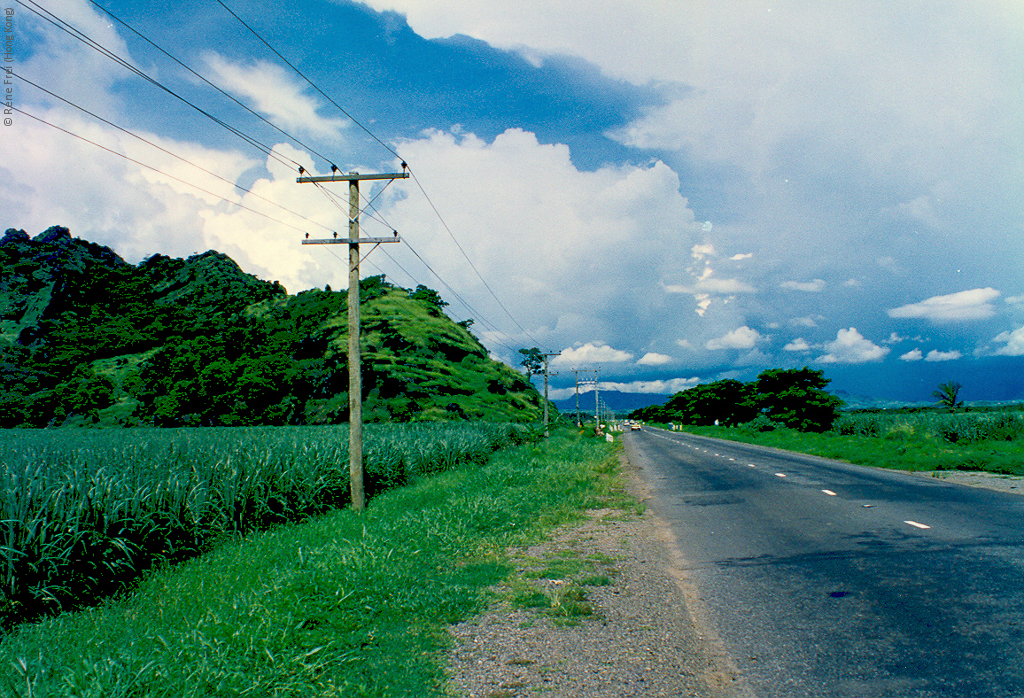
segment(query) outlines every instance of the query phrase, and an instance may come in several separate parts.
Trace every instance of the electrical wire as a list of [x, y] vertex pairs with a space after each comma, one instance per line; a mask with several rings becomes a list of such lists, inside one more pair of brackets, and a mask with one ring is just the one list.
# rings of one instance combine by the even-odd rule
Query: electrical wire
[[143, 137], [124, 128], [37, 84], [23, 76], [12, 72], [11, 74], [26, 83], [109, 126], [149, 145], [158, 150], [207, 174], [227, 184], [281, 209], [325, 230], [332, 230], [330, 228], [265, 197], [264, 197], [205, 168], [158, 145]]
[[[175, 92], [102, 45], [37, 3], [33, 0], [15, 0], [21, 5], [44, 20], [118, 64], [139, 77], [189, 106], [273, 159], [286, 166], [302, 167], [300, 163], [277, 152], [272, 148], [237, 129]], [[25, 3], [33, 4], [38, 10]]]
[[[222, 7], [257, 38], [260, 42], [341, 112], [375, 141], [398, 159], [400, 155], [342, 107], [288, 60], [253, 28], [221, 0], [216, 0]], [[465, 251], [431, 199], [410, 166], [410, 174], [444, 228], [455, 243], [459, 250], [490, 294], [516, 327], [536, 344], [537, 341], [515, 318], [501, 301]]]
[[313, 148], [279, 127], [266, 118], [202, 75], [180, 60], [94, 0], [89, 0], [92, 4], [140, 38], [162, 53], [187, 71], [248, 112], [252, 115], [283, 135], [297, 145], [333, 165], [334, 164], [330, 159], [318, 152]]
[[73, 132], [42, 119], [17, 107], [13, 107], [13, 110], [45, 125], [49, 126], [66, 134], [147, 169], [226, 202], [272, 221], [308, 235], [307, 231], [258, 211], [240, 203], [232, 201], [224, 197], [185, 180], [165, 172], [157, 168], [134, 159]]

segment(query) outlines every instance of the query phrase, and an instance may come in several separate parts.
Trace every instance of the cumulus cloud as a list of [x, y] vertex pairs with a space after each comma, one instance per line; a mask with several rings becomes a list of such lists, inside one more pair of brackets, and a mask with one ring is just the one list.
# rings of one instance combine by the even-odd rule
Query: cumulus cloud
[[803, 337], [797, 338], [786, 344], [783, 348], [784, 351], [799, 352], [809, 351], [812, 347]]
[[752, 349], [762, 337], [759, 332], [745, 325], [729, 332], [721, 337], [709, 340], [706, 344], [706, 348], [710, 350], [733, 349]]
[[621, 350], [615, 349], [604, 343], [589, 342], [570, 348], [563, 349], [559, 355], [550, 362], [557, 365], [580, 365], [604, 363], [623, 363], [629, 361], [633, 358], [633, 354]]
[[658, 353], [648, 352], [636, 362], [638, 365], [653, 366], [657, 366], [666, 364], [672, 362], [673, 358], [670, 356]]
[[809, 282], [785, 281], [780, 286], [785, 289], [811, 293], [818, 293], [824, 290], [826, 286], [826, 282], [820, 279], [816, 279]]
[[887, 311], [888, 315], [893, 318], [918, 318], [937, 323], [942, 323], [981, 320], [992, 317], [995, 313], [993, 302], [1001, 293], [993, 288], [987, 287], [958, 292], [951, 294], [931, 297], [923, 301], [898, 307]]
[[601, 390], [609, 390], [627, 393], [658, 394], [673, 394], [697, 385], [701, 380], [696, 377], [689, 378], [679, 378], [663, 380], [620, 382], [602, 381], [598, 384]]
[[237, 64], [214, 52], [208, 52], [204, 58], [212, 73], [212, 81], [226, 90], [247, 99], [254, 108], [285, 129], [331, 140], [337, 139], [348, 125], [346, 120], [319, 116], [316, 100], [304, 93], [304, 87], [293, 75], [282, 67], [266, 61], [259, 60], [246, 64]]
[[887, 347], [879, 346], [862, 336], [854, 327], [847, 329], [842, 329], [837, 332], [836, 340], [825, 343], [824, 348], [828, 353], [818, 357], [816, 361], [822, 363], [840, 363], [855, 364], [878, 361], [884, 358], [891, 350]]
[[956, 360], [962, 357], [962, 353], [956, 350], [944, 352], [936, 350], [932, 350], [923, 358], [927, 362], [942, 362]]
[[924, 358], [922, 350], [920, 348], [916, 348], [903, 354], [898, 358], [902, 361], [909, 362], [914, 362], [922, 360]]
[[1011, 331], [1005, 331], [996, 336], [992, 341], [1005, 344], [994, 352], [996, 355], [1009, 356], [1024, 356], [1024, 327]]

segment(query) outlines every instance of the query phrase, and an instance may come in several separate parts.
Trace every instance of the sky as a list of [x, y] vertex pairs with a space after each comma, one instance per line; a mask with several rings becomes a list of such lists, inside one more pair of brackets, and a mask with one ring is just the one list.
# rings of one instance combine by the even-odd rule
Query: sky
[[928, 401], [940, 382], [960, 381], [964, 400], [1024, 400], [1024, 5], [1016, 0], [830, 0], [824, 4], [790, 0], [367, 0], [186, 0], [173, 4], [144, 0], [7, 0], [4, 4], [5, 121], [0, 136], [0, 226], [37, 234], [54, 224], [113, 249], [133, 264], [155, 253], [184, 256], [218, 249], [260, 278], [280, 281], [290, 292], [347, 285], [345, 247], [301, 245], [301, 240], [347, 234], [347, 184], [297, 184], [299, 165], [309, 174], [399, 172], [406, 161], [412, 178], [361, 184], [363, 236], [400, 236], [404, 242], [363, 249], [362, 271], [411, 289], [421, 283], [440, 292], [453, 319], [466, 320], [494, 356], [515, 366], [523, 347], [551, 353], [552, 398], [573, 392], [573, 369], [596, 369], [602, 389], [664, 396], [712, 379], [751, 380], [768, 367], [821, 369], [833, 389], [890, 400]]

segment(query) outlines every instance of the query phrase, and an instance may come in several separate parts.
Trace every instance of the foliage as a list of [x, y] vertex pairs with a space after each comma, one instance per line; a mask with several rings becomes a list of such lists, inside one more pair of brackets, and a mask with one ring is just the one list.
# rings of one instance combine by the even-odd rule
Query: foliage
[[484, 466], [464, 467], [375, 498], [361, 516], [346, 510], [264, 533], [226, 541], [201, 558], [149, 575], [134, 593], [90, 610], [19, 627], [0, 642], [0, 660], [13, 684], [0, 683], [13, 696], [85, 695], [172, 696], [183, 698], [217, 695], [304, 696], [410, 696], [447, 695], [443, 662], [449, 637], [445, 628], [482, 610], [487, 588], [504, 578], [511, 569], [503, 554], [507, 546], [535, 541], [546, 528], [573, 518], [583, 507], [608, 506], [608, 445], [556, 433], [550, 441], [501, 452]]
[[524, 367], [528, 377], [540, 372], [543, 367], [544, 362], [544, 358], [538, 347], [533, 347], [528, 349], [522, 348], [518, 351], [523, 357], [519, 364]]
[[959, 382], [949, 381], [939, 385], [937, 390], [932, 393], [932, 396], [938, 400], [939, 404], [947, 408], [952, 412], [963, 405], [963, 401], [958, 401], [959, 393], [963, 386]]
[[[629, 418], [662, 423], [673, 422], [701, 426], [712, 425], [733, 426], [749, 422], [761, 415], [773, 423], [802, 431], [828, 431], [838, 417], [842, 401], [824, 390], [830, 381], [823, 376], [823, 372], [804, 367], [803, 369], [773, 369], [762, 371], [754, 382], [746, 383], [730, 379], [699, 385], [676, 394], [664, 405], [642, 408], [631, 413]], [[763, 419], [757, 428], [764, 426]]]
[[759, 412], [789, 428], [804, 431], [824, 432], [830, 429], [839, 415], [842, 401], [824, 390], [830, 381], [823, 376], [823, 372], [805, 367], [801, 369], [772, 369], [761, 372], [754, 384], [755, 400]]
[[[178, 560], [205, 549], [218, 538], [316, 514], [349, 503], [347, 430], [331, 427], [265, 428], [53, 432], [24, 430], [0, 432], [0, 477], [5, 484], [0, 509], [0, 626], [41, 613], [78, 607], [128, 584], [151, 565]], [[429, 474], [450, 470], [462, 464], [483, 464], [494, 450], [524, 440], [525, 428], [491, 424], [402, 426], [368, 426], [364, 434], [365, 488], [369, 497]]]
[[754, 403], [753, 385], [730, 379], [695, 386], [694, 388], [675, 394], [667, 403], [666, 412], [677, 415], [677, 419], [687, 424], [704, 425], [720, 424], [730, 426], [750, 421], [757, 413]]
[[[0, 242], [0, 427], [78, 425], [177, 426], [288, 425], [341, 423], [348, 419], [347, 294], [316, 289], [289, 296], [281, 286], [246, 274], [227, 256], [211, 251], [182, 260], [154, 254], [133, 267], [110, 250], [72, 237], [66, 228], [54, 228], [33, 239], [22, 231], [8, 231]], [[470, 322], [454, 323], [442, 312], [446, 304], [436, 292], [422, 285], [411, 291], [389, 284], [383, 276], [370, 276], [360, 283], [364, 418], [368, 421], [460, 420], [529, 421], [540, 417], [540, 398], [535, 388], [510, 368], [493, 360], [468, 330]]]

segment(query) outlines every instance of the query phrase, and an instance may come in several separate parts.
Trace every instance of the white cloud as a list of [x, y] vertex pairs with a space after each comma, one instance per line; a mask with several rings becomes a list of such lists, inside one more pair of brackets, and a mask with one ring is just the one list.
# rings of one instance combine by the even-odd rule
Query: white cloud
[[960, 359], [962, 356], [962, 352], [955, 350], [946, 352], [942, 352], [937, 350], [932, 350], [926, 355], [924, 360], [927, 362], [942, 362]]
[[995, 314], [995, 308], [992, 303], [1001, 293], [995, 289], [988, 287], [963, 291], [946, 295], [932, 297], [918, 303], [906, 305], [886, 311], [891, 318], [920, 318], [939, 323], [979, 320], [990, 318]]
[[213, 74], [211, 81], [228, 91], [248, 99], [255, 109], [286, 130], [307, 134], [335, 141], [348, 126], [349, 122], [343, 119], [323, 117], [318, 114], [316, 101], [304, 93], [304, 85], [290, 72], [275, 64], [260, 60], [244, 65], [233, 63], [215, 52], [209, 52], [203, 57]]
[[668, 293], [729, 295], [753, 293], [757, 290], [747, 282], [737, 279], [716, 278], [713, 270], [709, 267], [705, 267], [700, 275], [696, 278], [692, 284], [665, 284], [664, 288]]
[[706, 344], [706, 348], [710, 350], [733, 349], [749, 349], [754, 348], [756, 344], [762, 337], [759, 332], [746, 326], [742, 326], [725, 334], [724, 336], [710, 340]]
[[823, 291], [826, 286], [826, 281], [819, 279], [815, 279], [815, 280], [808, 282], [787, 281], [782, 283], [780, 287], [790, 290], [812, 293], [817, 293]]
[[629, 393], [656, 394], [673, 394], [697, 385], [701, 380], [696, 377], [690, 378], [680, 378], [664, 380], [623, 382], [600, 381], [599, 386], [600, 390], [608, 390]]
[[828, 353], [818, 357], [816, 361], [822, 363], [846, 363], [853, 364], [880, 361], [890, 352], [890, 348], [877, 345], [862, 336], [854, 327], [847, 329], [842, 329], [837, 332], [836, 340], [827, 343], [823, 346]]
[[[687, 239], [679, 233], [693, 228], [693, 213], [679, 190], [679, 177], [661, 161], [642, 166], [606, 166], [590, 172], [577, 170], [565, 145], [540, 144], [534, 134], [512, 128], [488, 142], [472, 134], [431, 131], [422, 138], [401, 143], [398, 151], [414, 168], [445, 220], [442, 226], [431, 205], [414, 187], [391, 186], [381, 198], [382, 214], [476, 310], [508, 333], [509, 322], [469, 266], [447, 231], [451, 230], [484, 279], [501, 281], [500, 298], [514, 317], [531, 319], [533, 340], [515, 333], [514, 341], [556, 345], [582, 336], [602, 337], [616, 345], [636, 341], [636, 329], [592, 309], [649, 304], [656, 283], [672, 268], [683, 268], [689, 261]], [[406, 268], [426, 274], [420, 264], [399, 244], [392, 253]], [[398, 280], [406, 276], [379, 258], [377, 262]], [[429, 276], [419, 282], [434, 283]]]
[[812, 347], [804, 338], [800, 337], [788, 343], [783, 348], [784, 351], [800, 352], [809, 351]]
[[919, 361], [923, 359], [923, 353], [920, 348], [916, 348], [912, 350], [901, 355], [899, 358], [901, 361], [912, 362]]
[[817, 315], [819, 316], [813, 316], [793, 318], [788, 321], [790, 325], [797, 327], [815, 328], [818, 327], [819, 322], [825, 319], [823, 316]]
[[691, 249], [691, 256], [698, 261], [704, 260], [707, 256], [714, 256], [716, 253], [713, 244], [695, 244]]
[[739, 261], [752, 258], [754, 253], [738, 253], [729, 258], [732, 261]]
[[580, 366], [589, 364], [608, 363], [623, 363], [629, 361], [633, 358], [633, 354], [621, 350], [615, 349], [604, 343], [589, 342], [570, 348], [563, 349], [559, 355], [551, 360], [552, 364], [561, 366], [570, 365]]
[[993, 339], [994, 342], [1002, 343], [1006, 345], [993, 352], [997, 355], [1010, 356], [1024, 356], [1024, 326], [1015, 330], [1002, 332]]
[[638, 365], [657, 366], [666, 364], [672, 362], [673, 358], [670, 356], [658, 353], [648, 352], [636, 362]]

